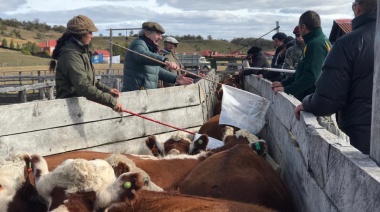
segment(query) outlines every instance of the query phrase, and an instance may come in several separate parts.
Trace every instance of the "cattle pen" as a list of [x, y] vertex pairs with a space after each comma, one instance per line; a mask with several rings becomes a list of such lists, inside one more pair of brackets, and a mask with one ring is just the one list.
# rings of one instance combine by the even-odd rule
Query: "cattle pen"
[[[270, 154], [281, 167], [280, 174], [292, 194], [297, 211], [380, 211], [380, 168], [367, 156], [362, 154], [351, 146], [343, 139], [327, 130], [318, 123], [316, 117], [308, 113], [304, 113], [300, 121], [296, 120], [293, 112], [299, 101], [292, 97], [283, 93], [274, 95], [270, 87], [270, 81], [260, 80], [253, 76], [246, 76], [244, 82], [245, 90], [258, 94], [271, 101], [266, 117], [266, 124], [261, 134], [268, 144]], [[147, 136], [155, 134], [159, 140], [165, 140], [175, 130], [128, 114], [116, 113], [109, 108], [81, 98], [77, 98], [30, 102], [18, 104], [0, 106], [0, 158], [16, 151], [49, 155], [76, 150], [88, 150], [137, 154], [149, 154], [144, 142]], [[200, 126], [210, 118], [215, 100], [214, 92], [216, 85], [210, 81], [202, 80], [193, 85], [172, 87], [160, 89], [136, 91], [123, 93], [119, 99], [124, 108], [134, 112], [196, 133]], [[207, 76], [211, 79], [215, 79], [217, 74], [213, 71]]]

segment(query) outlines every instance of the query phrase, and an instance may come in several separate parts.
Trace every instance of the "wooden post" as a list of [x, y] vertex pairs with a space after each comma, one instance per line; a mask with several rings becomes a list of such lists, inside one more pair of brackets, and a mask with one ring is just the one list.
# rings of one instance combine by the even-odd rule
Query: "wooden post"
[[[20, 77], [19, 80], [21, 86], [22, 84], [22, 78]], [[22, 73], [21, 70], [20, 72], [19, 70], [19, 74], [21, 77]]]
[[[41, 100], [45, 99], [45, 93], [44, 88], [40, 88], [39, 91], [39, 95]], [[45, 80], [41, 77], [40, 76], [40, 71], [38, 71], [38, 77], [39, 75], [38, 82], [39, 83], [43, 83], [44, 81]]]
[[[370, 157], [380, 166], [380, 113], [378, 112], [380, 109], [380, 81], [379, 83], [380, 77], [380, 60], [375, 59], [374, 70], [373, 92], [372, 113], [371, 137], [371, 142]], [[379, 22], [380, 12], [379, 14], [380, 5], [379, 4], [380, 0], [378, 0], [377, 9], [378, 13], [377, 14], [377, 23], [376, 30], [374, 54], [374, 58], [379, 58], [380, 56], [380, 20]]]
[[19, 94], [20, 102], [23, 103], [27, 102], [26, 90], [22, 90], [24, 91], [19, 91]]
[[49, 88], [49, 100], [51, 100], [55, 99], [54, 92], [54, 86], [50, 87]]

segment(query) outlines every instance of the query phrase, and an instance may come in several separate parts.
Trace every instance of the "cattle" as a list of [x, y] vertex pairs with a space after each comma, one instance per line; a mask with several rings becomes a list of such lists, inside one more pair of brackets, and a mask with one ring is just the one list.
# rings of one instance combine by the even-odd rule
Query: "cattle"
[[220, 115], [222, 108], [222, 102], [223, 101], [219, 100], [215, 103], [213, 110], [213, 116]]
[[[152, 156], [134, 155], [122, 154], [132, 160], [137, 167], [146, 172], [149, 176], [152, 182], [164, 190], [174, 190], [178, 189], [178, 185], [185, 179], [187, 175], [194, 167], [212, 154], [208, 152], [203, 152], [196, 155], [169, 155], [163, 158], [159, 158]], [[100, 152], [90, 151], [73, 151], [44, 157], [48, 163], [49, 167], [49, 170], [52, 170], [65, 160], [68, 159], [74, 159], [81, 158], [90, 160], [93, 159], [104, 159], [108, 157], [113, 154]]]
[[[140, 189], [139, 185], [141, 185], [141, 179], [138, 174], [133, 180], [130, 177], [127, 182], [123, 184], [119, 184], [119, 188], [114, 188], [114, 193], [118, 195], [123, 192], [128, 192], [130, 197], [123, 201], [114, 203], [104, 210], [108, 212], [128, 212], [165, 211], [223, 211], [256, 212], [271, 212], [275, 211], [262, 206], [248, 204], [237, 202], [222, 200], [184, 195], [174, 192], [159, 192], [143, 190]], [[124, 185], [128, 183], [128, 186]]]
[[[220, 115], [215, 115], [217, 116], [214, 116], [201, 126], [198, 132], [200, 134], [205, 134], [210, 137], [214, 138], [221, 141], [223, 140], [223, 133], [222, 129], [229, 125], [220, 125], [219, 123]], [[239, 130], [239, 128], [235, 127], [233, 127], [235, 131]]]
[[179, 131], [172, 134], [171, 138], [166, 141], [162, 143], [157, 141], [156, 137], [153, 135], [149, 136], [145, 141], [146, 145], [151, 151], [154, 156], [161, 156], [163, 157], [170, 154], [186, 154], [193, 155], [197, 154], [206, 149], [208, 143], [208, 139], [207, 135], [202, 135], [197, 139], [191, 143], [191, 140], [187, 138], [185, 132]]
[[34, 177], [30, 172], [32, 167], [29, 167], [28, 161], [24, 161], [24, 157], [29, 159], [29, 156], [24, 154], [15, 154], [10, 156], [9, 160], [0, 160], [0, 211], [5, 212], [26, 212], [30, 211], [37, 212], [45, 212], [48, 208], [47, 201], [42, 198], [38, 193], [34, 185]]
[[278, 175], [266, 161], [253, 151], [249, 145], [239, 144], [231, 148], [214, 154], [206, 159], [192, 170], [186, 178], [179, 186], [180, 193], [199, 196], [225, 199], [229, 200], [262, 205], [276, 210], [285, 211], [294, 211], [291, 197], [288, 190]]
[[[63, 203], [67, 198], [66, 194], [84, 193], [95, 192], [96, 196], [100, 200], [99, 196], [101, 196], [108, 192], [108, 186], [115, 182], [116, 176], [115, 178], [114, 170], [109, 163], [100, 159], [90, 160], [90, 161], [82, 159], [67, 159], [59, 166], [51, 172], [48, 171], [47, 161], [38, 155], [31, 155], [31, 160], [35, 166], [33, 172], [36, 182], [36, 188], [39, 194], [48, 201], [49, 210], [53, 210]], [[95, 201], [93, 205], [94, 209], [106, 207], [107, 201]], [[59, 196], [59, 192], [54, 192], [55, 189], [63, 190]], [[88, 194], [83, 196], [89, 196]]]

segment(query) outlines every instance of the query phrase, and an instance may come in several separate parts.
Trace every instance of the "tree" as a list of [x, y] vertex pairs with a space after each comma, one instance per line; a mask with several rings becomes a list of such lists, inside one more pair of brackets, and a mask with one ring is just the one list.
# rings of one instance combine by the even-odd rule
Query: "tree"
[[212, 40], [212, 36], [210, 35], [208, 35], [207, 38], [208, 40]]
[[129, 35], [131, 38], [133, 36], [134, 32], [133, 30], [130, 30]]
[[36, 39], [42, 39], [42, 34], [41, 33], [37, 33], [36, 35]]
[[8, 47], [8, 44], [6, 39], [4, 37], [2, 41], [2, 46], [4, 47]]
[[14, 49], [15, 46], [14, 45], [13, 39], [11, 39], [9, 47], [12, 49]]
[[19, 43], [18, 44], [17, 42], [16, 49], [20, 49], [21, 47]]
[[118, 36], [121, 37], [122, 35], [122, 33], [118, 33]]

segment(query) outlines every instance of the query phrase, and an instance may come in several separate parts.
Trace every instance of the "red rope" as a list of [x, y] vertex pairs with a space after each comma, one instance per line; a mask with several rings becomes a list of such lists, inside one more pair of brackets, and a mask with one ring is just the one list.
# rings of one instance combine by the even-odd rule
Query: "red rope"
[[195, 133], [188, 131], [184, 129], [173, 126], [162, 122], [158, 121], [155, 120], [139, 114], [123, 109], [122, 112], [128, 113], [132, 115], [137, 116], [144, 119], [160, 124], [171, 128], [185, 132], [190, 134], [195, 135]]

